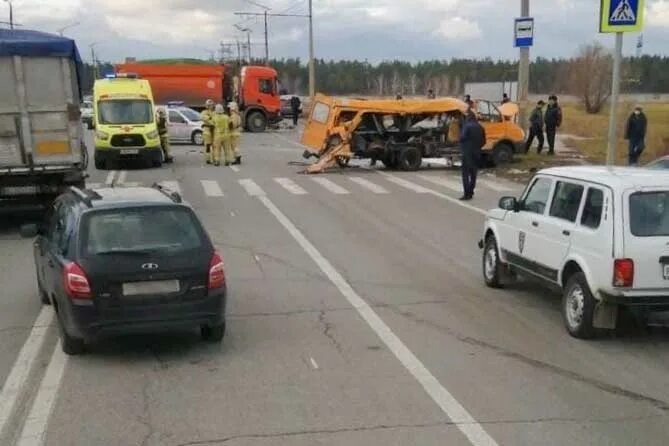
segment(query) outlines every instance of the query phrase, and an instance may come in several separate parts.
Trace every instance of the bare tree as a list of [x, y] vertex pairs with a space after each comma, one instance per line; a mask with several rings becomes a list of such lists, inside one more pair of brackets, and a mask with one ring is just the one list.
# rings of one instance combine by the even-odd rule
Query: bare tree
[[572, 94], [580, 97], [585, 105], [586, 112], [593, 114], [599, 113], [610, 96], [611, 90], [611, 85], [612, 57], [609, 51], [604, 46], [596, 42], [581, 47], [577, 56], [570, 64], [569, 73], [569, 80], [568, 91]]
[[379, 96], [383, 96], [384, 92], [384, 86], [385, 80], [384, 73], [380, 72], [377, 76], [377, 80], [378, 94]]
[[418, 78], [416, 73], [412, 71], [409, 76], [409, 83], [410, 93], [413, 97], [414, 96], [416, 95], [417, 91]]

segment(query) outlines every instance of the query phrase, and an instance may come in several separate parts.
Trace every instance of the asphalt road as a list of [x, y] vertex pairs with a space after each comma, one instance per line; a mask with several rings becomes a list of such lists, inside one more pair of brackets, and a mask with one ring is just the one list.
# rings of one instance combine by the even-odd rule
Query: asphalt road
[[197, 211], [225, 258], [229, 285], [228, 332], [222, 345], [204, 344], [195, 331], [161, 336], [132, 336], [101, 343], [85, 356], [68, 358], [59, 353], [56, 330], [49, 328], [33, 362], [16, 365], [40, 310], [35, 288], [30, 240], [19, 239], [16, 225], [6, 223], [0, 234], [0, 382], [25, 382], [0, 439], [0, 444], [93, 445], [560, 445], [666, 445], [669, 437], [669, 329], [632, 330], [588, 342], [571, 339], [562, 327], [558, 293], [526, 280], [509, 289], [494, 291], [483, 286], [478, 243], [486, 209], [494, 206], [501, 195], [519, 194], [523, 187], [484, 176], [473, 201], [464, 206], [456, 200], [460, 196], [458, 172], [434, 166], [412, 174], [356, 167], [317, 176], [299, 175], [302, 150], [295, 130], [243, 136], [244, 163], [237, 169], [204, 166], [198, 147], [174, 146], [175, 164], [158, 169], [126, 169], [116, 172], [90, 170], [90, 185], [115, 181], [118, 187], [159, 183], [178, 189]]

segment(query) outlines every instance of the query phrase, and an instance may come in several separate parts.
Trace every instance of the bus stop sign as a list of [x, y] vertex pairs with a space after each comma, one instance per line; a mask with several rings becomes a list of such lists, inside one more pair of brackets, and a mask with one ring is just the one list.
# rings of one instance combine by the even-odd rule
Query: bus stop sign
[[534, 23], [534, 19], [529, 17], [524, 17], [520, 18], [516, 18], [514, 28], [514, 47], [529, 47], [533, 46]]
[[637, 32], [642, 30], [644, 9], [645, 0], [601, 0], [600, 17], [600, 33], [627, 32]]

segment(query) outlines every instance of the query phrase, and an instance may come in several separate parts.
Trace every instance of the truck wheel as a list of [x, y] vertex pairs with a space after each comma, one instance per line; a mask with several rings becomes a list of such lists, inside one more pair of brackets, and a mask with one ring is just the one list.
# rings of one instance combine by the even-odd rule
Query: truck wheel
[[495, 166], [498, 166], [511, 163], [513, 160], [513, 148], [509, 144], [505, 143], [500, 143], [495, 146], [493, 150], [492, 157], [492, 161]]
[[259, 112], [253, 112], [247, 116], [247, 126], [250, 131], [254, 133], [259, 133], [265, 131], [267, 126], [267, 119], [263, 113]]
[[501, 274], [503, 266], [499, 257], [499, 252], [495, 236], [491, 235], [485, 240], [482, 262], [483, 274], [485, 283], [488, 287], [495, 288], [501, 288]]
[[596, 302], [587, 283], [585, 276], [581, 271], [572, 275], [569, 279], [563, 291], [562, 309], [565, 325], [569, 333], [574, 337], [582, 339], [592, 338], [595, 333], [593, 325], [593, 317]]
[[392, 153], [387, 153], [389, 154], [385, 154], [381, 159], [382, 164], [383, 163], [386, 168], [391, 169], [396, 169], [398, 165], [397, 157], [396, 154]]
[[100, 159], [102, 158], [96, 156], [94, 160], [95, 168], [98, 170], [103, 170], [106, 168], [106, 164], [104, 159]]
[[414, 171], [419, 169], [422, 163], [422, 156], [418, 147], [408, 146], [401, 149], [398, 162], [399, 164], [399, 168], [404, 171]]
[[198, 130], [197, 130], [192, 133], [191, 140], [194, 145], [196, 145], [200, 146], [204, 145], [204, 141], [203, 132]]

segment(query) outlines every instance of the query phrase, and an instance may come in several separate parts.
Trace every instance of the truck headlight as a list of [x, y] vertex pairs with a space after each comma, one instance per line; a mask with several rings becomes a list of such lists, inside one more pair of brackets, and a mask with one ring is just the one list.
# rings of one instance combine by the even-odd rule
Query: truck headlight
[[154, 139], [158, 138], [159, 135], [157, 130], [153, 130], [146, 135], [148, 139]]
[[109, 134], [105, 132], [99, 130], [95, 132], [96, 138], [97, 139], [102, 140], [106, 140], [109, 138]]

